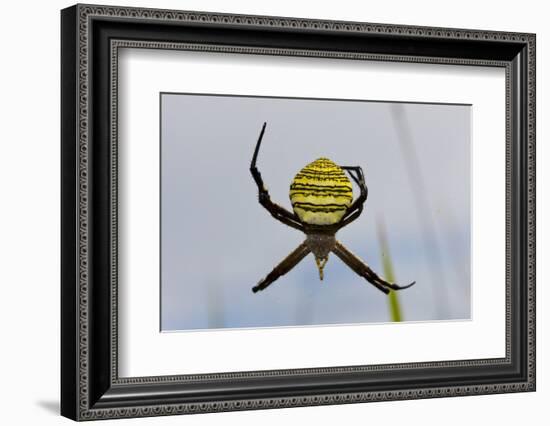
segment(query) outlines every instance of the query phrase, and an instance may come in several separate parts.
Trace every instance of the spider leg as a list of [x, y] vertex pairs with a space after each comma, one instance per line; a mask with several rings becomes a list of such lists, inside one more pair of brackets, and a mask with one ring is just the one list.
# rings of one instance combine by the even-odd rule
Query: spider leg
[[340, 229], [348, 225], [354, 221], [358, 218], [359, 218], [362, 213], [363, 209], [363, 205], [360, 205], [355, 207], [354, 211], [350, 210], [349, 208], [347, 213], [346, 211], [346, 216], [336, 225], [338, 225], [338, 229]]
[[341, 244], [340, 242], [336, 241], [333, 251], [339, 258], [355, 272], [386, 294], [388, 294], [390, 290], [402, 290], [410, 287], [415, 284], [415, 281], [405, 286], [401, 286], [386, 281], [375, 273], [371, 268], [360, 259]]
[[366, 185], [362, 168], [359, 166], [341, 166], [342, 169], [346, 170], [359, 187], [360, 189], [360, 195], [352, 204], [348, 209], [339, 224], [339, 229], [347, 225], [359, 217], [362, 212], [364, 204], [367, 198], [368, 194], [368, 189]]
[[362, 169], [360, 166], [340, 166], [340, 168], [347, 171], [351, 178], [355, 181], [358, 186], [361, 186], [361, 181], [364, 182], [364, 177]]
[[254, 180], [257, 184], [259, 195], [259, 203], [276, 219], [289, 226], [302, 231], [304, 230], [302, 225], [297, 216], [283, 207], [271, 201], [270, 195], [264, 183], [260, 173], [256, 166], [257, 159], [261, 143], [266, 127], [266, 123], [264, 122], [255, 148], [250, 167], [250, 171]]
[[264, 278], [254, 287], [252, 289], [253, 293], [263, 290], [271, 284], [280, 277], [288, 272], [293, 268], [306, 256], [310, 253], [310, 250], [304, 242], [303, 242], [280, 263]]

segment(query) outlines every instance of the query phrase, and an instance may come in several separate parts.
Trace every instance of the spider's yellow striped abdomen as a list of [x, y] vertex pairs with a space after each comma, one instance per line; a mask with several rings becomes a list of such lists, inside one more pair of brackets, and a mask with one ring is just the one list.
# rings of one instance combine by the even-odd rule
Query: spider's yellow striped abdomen
[[339, 222], [352, 202], [353, 196], [351, 183], [342, 168], [327, 158], [320, 158], [306, 166], [296, 175], [290, 186], [290, 198], [293, 209], [303, 223], [316, 225], [331, 225]]

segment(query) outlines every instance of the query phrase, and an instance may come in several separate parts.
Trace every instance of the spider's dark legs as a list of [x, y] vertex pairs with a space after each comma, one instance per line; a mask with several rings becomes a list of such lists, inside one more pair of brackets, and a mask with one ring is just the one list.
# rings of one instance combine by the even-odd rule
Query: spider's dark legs
[[368, 189], [366, 185], [363, 172], [361, 166], [341, 166], [342, 169], [346, 170], [355, 182], [356, 182], [360, 189], [360, 195], [352, 204], [348, 209], [346, 213], [342, 219], [339, 224], [339, 229], [347, 225], [359, 217], [362, 212], [364, 204], [367, 198], [368, 194]]
[[255, 148], [250, 167], [250, 171], [254, 180], [257, 185], [259, 193], [259, 203], [275, 218], [285, 224], [296, 229], [303, 231], [303, 227], [296, 215], [277, 204], [271, 201], [269, 194], [259, 171], [256, 166], [257, 159], [261, 143], [266, 127], [266, 123], [264, 122]]
[[280, 277], [290, 271], [295, 266], [306, 256], [310, 253], [310, 250], [304, 241], [292, 252], [278, 265], [263, 279], [251, 290], [255, 293], [262, 290], [263, 290], [271, 284]]
[[264, 122], [254, 151], [253, 156], [251, 163], [251, 169], [256, 168], [256, 164], [260, 146], [264, 135], [267, 123], [265, 122]]
[[336, 241], [333, 251], [338, 257], [356, 273], [364, 278], [378, 289], [387, 294], [389, 293], [390, 289], [395, 290], [402, 290], [410, 287], [415, 284], [415, 281], [405, 286], [400, 286], [396, 284], [387, 282], [376, 274], [373, 270], [360, 259], [343, 246], [340, 242]]

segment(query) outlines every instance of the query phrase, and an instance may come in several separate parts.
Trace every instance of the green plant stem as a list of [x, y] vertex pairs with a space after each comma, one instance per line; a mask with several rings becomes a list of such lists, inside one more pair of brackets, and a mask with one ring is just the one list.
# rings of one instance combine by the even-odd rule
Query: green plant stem
[[[382, 259], [384, 278], [390, 282], [396, 282], [393, 266], [386, 237], [385, 228], [382, 221], [378, 221], [377, 230], [380, 245], [381, 249]], [[403, 319], [402, 311], [398, 297], [397, 292], [391, 289], [388, 297], [391, 319], [394, 322], [401, 322]]]

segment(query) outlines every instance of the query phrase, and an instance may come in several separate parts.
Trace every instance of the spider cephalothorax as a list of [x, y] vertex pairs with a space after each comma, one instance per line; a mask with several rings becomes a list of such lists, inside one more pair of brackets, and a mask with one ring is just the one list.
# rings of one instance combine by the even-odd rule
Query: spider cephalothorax
[[[290, 185], [290, 197], [293, 213], [272, 202], [256, 164], [260, 146], [266, 127], [264, 123], [253, 154], [250, 170], [259, 190], [259, 202], [275, 218], [287, 225], [306, 233], [306, 240], [302, 243], [253, 288], [253, 292], [263, 290], [281, 276], [287, 273], [311, 252], [314, 256], [319, 272], [320, 279], [323, 280], [323, 270], [331, 251], [358, 274], [386, 294], [391, 290], [401, 290], [412, 286], [414, 282], [406, 286], [400, 286], [386, 281], [380, 277], [361, 260], [342, 245], [335, 237], [337, 231], [359, 217], [368, 193], [362, 168], [358, 166], [339, 166], [327, 158], [320, 158], [309, 164], [299, 171]], [[352, 184], [345, 172], [353, 179], [360, 189], [360, 195], [353, 201]]]

